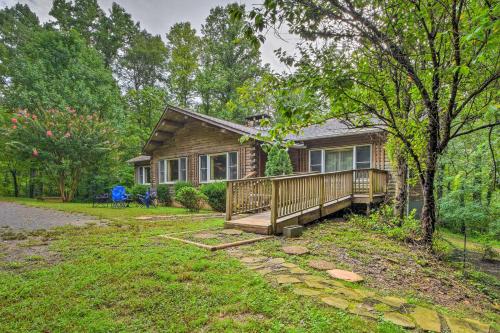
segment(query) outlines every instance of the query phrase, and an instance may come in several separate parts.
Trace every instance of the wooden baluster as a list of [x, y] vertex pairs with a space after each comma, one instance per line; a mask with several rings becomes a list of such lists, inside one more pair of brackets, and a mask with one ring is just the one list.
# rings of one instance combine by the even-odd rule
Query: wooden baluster
[[226, 185], [226, 221], [230, 221], [232, 217], [232, 210], [233, 208], [232, 203], [233, 205], [232, 199], [233, 201], [232, 192], [232, 183], [230, 180]]

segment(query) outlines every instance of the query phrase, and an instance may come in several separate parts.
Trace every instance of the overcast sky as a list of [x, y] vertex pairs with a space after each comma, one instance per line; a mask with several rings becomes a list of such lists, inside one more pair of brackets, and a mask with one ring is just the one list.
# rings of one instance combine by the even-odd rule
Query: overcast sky
[[[171, 26], [177, 22], [190, 21], [195, 28], [199, 32], [202, 25], [211, 8], [220, 5], [225, 5], [232, 2], [244, 3], [248, 9], [255, 5], [263, 2], [263, 0], [241, 0], [237, 1], [223, 0], [114, 0], [129, 12], [135, 20], [140, 22], [141, 26], [151, 33], [161, 35], [163, 39]], [[279, 71], [287, 70], [275, 56], [273, 51], [280, 47], [289, 52], [293, 51], [296, 39], [284, 31], [280, 33], [282, 39], [278, 38], [272, 34], [268, 34], [266, 42], [262, 48], [262, 57], [264, 63], [269, 63], [274, 70]], [[18, 2], [28, 4], [33, 11], [37, 14], [42, 21], [46, 21], [51, 19], [48, 13], [52, 5], [52, 0], [0, 0], [0, 7], [11, 6]], [[102, 8], [107, 12], [111, 6], [113, 0], [98, 0]]]

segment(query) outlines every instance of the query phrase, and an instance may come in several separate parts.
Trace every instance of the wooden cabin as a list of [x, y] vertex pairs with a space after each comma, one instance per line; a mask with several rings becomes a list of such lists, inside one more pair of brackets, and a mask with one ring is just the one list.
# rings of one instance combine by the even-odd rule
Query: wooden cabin
[[[242, 189], [254, 180], [264, 177], [266, 155], [257, 136], [259, 132], [259, 116], [249, 117], [246, 126], [177, 107], [168, 106], [160, 118], [143, 150], [143, 155], [130, 160], [135, 165], [135, 178], [137, 183], [150, 185], [153, 189], [162, 184], [172, 185], [179, 181], [188, 181], [196, 185], [217, 181], [227, 181], [232, 193]], [[393, 178], [390, 173], [390, 165], [384, 147], [386, 136], [382, 130], [374, 128], [351, 128], [338, 119], [329, 119], [324, 124], [307, 127], [299, 135], [289, 136], [296, 143], [289, 150], [294, 172], [310, 180], [324, 178], [326, 182], [337, 182], [334, 176], [319, 176], [339, 173], [348, 174], [343, 181], [349, 178], [351, 183], [348, 188], [341, 189], [351, 191], [352, 199], [349, 204], [356, 202], [370, 203], [376, 199], [391, 193], [394, 188]], [[252, 197], [253, 203], [233, 202], [235, 196], [231, 196], [227, 223], [233, 223], [233, 215], [261, 210], [270, 212], [272, 207], [255, 207], [258, 196], [243, 192], [242, 197]], [[300, 190], [300, 181], [295, 177], [290, 189]], [[370, 188], [372, 179], [376, 179], [380, 184], [379, 188]], [[259, 189], [272, 191], [272, 186], [264, 186]], [[262, 233], [275, 232], [271, 226]], [[240, 139], [244, 135], [250, 139], [242, 143]], [[313, 191], [308, 195], [320, 197], [320, 194]], [[282, 211], [292, 214], [292, 208]], [[263, 192], [261, 198], [272, 194]], [[248, 206], [246, 211], [242, 211], [244, 204]], [[307, 179], [303, 185], [309, 187]], [[311, 173], [317, 176], [309, 177]], [[323, 208], [323, 213], [328, 212]]]

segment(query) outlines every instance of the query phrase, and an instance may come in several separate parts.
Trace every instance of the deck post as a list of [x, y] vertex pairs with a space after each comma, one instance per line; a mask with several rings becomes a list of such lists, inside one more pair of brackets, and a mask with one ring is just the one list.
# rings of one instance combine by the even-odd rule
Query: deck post
[[227, 181], [226, 184], [226, 221], [231, 221], [232, 216], [233, 194], [233, 185], [231, 181]]
[[369, 199], [370, 204], [373, 200], [374, 186], [373, 181], [374, 183], [373, 173], [373, 169], [371, 169], [368, 171], [369, 185], [368, 191]]
[[278, 201], [279, 185], [278, 180], [272, 180], [272, 184], [271, 205], [271, 223], [272, 235], [276, 234], [276, 224], [278, 213]]
[[325, 176], [323, 173], [320, 177], [320, 186], [319, 191], [320, 217], [323, 217], [323, 208], [325, 201]]

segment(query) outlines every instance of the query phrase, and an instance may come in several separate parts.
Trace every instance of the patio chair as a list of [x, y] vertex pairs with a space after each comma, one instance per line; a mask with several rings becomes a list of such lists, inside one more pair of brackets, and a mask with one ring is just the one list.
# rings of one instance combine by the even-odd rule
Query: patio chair
[[112, 206], [115, 208], [124, 208], [128, 206], [129, 200], [129, 196], [126, 192], [126, 190], [124, 186], [118, 185], [113, 188], [111, 193], [112, 201]]
[[156, 192], [152, 191], [151, 193], [149, 190], [144, 194], [146, 195], [137, 195], [136, 199], [136, 203], [141, 207], [145, 207], [150, 208], [148, 207], [152, 206], [157, 209], [157, 203]]
[[109, 202], [110, 204], [110, 197], [109, 193], [105, 193], [103, 194], [95, 195], [93, 198], [92, 207], [97, 207], [100, 205], [104, 205], [106, 208], [108, 205]]

